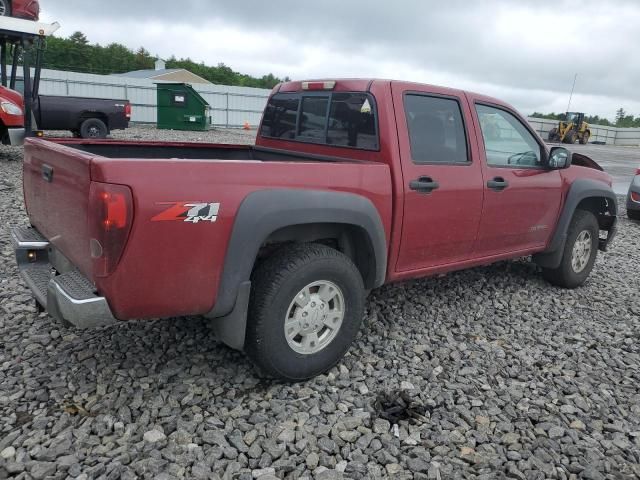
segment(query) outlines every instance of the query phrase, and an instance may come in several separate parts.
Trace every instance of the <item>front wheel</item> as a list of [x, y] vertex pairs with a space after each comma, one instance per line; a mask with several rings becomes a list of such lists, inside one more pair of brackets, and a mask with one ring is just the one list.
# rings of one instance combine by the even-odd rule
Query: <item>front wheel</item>
[[267, 375], [288, 381], [302, 381], [323, 373], [332, 367], [342, 358], [357, 335], [361, 324], [364, 308], [365, 291], [360, 273], [351, 260], [340, 252], [321, 244], [305, 244], [284, 248], [267, 259], [252, 274], [252, 289], [245, 345], [246, 352], [261, 371]]
[[553, 269], [543, 268], [543, 275], [546, 280], [557, 286], [572, 289], [581, 285], [585, 282], [593, 268], [597, 255], [599, 239], [599, 226], [596, 218], [591, 212], [583, 210], [576, 210], [570, 225], [560, 265], [558, 268]]

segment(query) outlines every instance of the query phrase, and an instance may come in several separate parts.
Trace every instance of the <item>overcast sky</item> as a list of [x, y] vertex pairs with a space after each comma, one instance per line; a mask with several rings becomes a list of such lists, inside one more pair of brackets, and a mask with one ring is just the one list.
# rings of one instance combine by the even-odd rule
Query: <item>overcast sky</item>
[[640, 0], [584, 0], [580, 1], [522, 0], [465, 1], [461, 0], [344, 0], [340, 1], [238, 0], [110, 0], [106, 2], [87, 2], [83, 0], [41, 0], [43, 21], [57, 20], [63, 25], [58, 35], [67, 36], [77, 30], [84, 32], [92, 42], [103, 44], [118, 42], [135, 49], [141, 46], [162, 57], [187, 57], [213, 65], [222, 62], [240, 72], [260, 76], [270, 72], [277, 76], [297, 79], [345, 77], [377, 77], [403, 79], [467, 89], [505, 99], [526, 114], [536, 111], [565, 111], [575, 72], [578, 76], [571, 109], [612, 118], [621, 105], [631, 114], [640, 115]]

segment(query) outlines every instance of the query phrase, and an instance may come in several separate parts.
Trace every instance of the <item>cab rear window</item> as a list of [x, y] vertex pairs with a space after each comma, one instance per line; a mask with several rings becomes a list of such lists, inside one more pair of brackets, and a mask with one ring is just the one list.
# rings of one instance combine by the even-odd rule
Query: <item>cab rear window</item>
[[361, 92], [319, 92], [310, 94], [289, 93], [275, 94], [269, 101], [265, 111], [260, 134], [265, 137], [342, 147], [370, 150], [379, 150], [379, 145], [374, 97], [369, 94]]

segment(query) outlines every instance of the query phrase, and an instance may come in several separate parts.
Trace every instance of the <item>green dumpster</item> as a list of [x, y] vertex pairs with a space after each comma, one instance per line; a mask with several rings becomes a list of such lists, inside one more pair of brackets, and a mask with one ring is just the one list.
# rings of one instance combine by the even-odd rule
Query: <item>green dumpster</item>
[[210, 111], [210, 106], [200, 94], [194, 90], [192, 86], [184, 83], [159, 83], [157, 86], [157, 129], [163, 129], [178, 130], [201, 131], [207, 130], [211, 124]]

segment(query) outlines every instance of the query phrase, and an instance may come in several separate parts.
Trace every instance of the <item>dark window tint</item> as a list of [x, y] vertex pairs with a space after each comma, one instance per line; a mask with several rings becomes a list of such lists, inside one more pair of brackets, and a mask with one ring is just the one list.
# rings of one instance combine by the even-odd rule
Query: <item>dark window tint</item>
[[329, 97], [310, 96], [302, 98], [302, 106], [300, 122], [299, 135], [316, 141], [325, 142], [325, 133], [326, 119]]
[[295, 138], [298, 107], [300, 101], [299, 96], [295, 95], [284, 95], [274, 96], [269, 102], [265, 110], [261, 133], [263, 136], [289, 139]]
[[413, 94], [405, 95], [404, 105], [408, 124], [412, 158], [415, 163], [468, 163], [468, 158], [466, 136], [459, 103], [452, 99]]
[[372, 103], [367, 94], [361, 93], [337, 93], [332, 96], [331, 109], [329, 119], [327, 143], [338, 146], [345, 146], [372, 149], [378, 149], [375, 120]]
[[265, 110], [261, 132], [262, 136], [293, 140], [304, 142], [324, 144], [339, 147], [347, 147], [370, 150], [378, 150], [379, 146], [375, 105], [373, 97], [366, 93], [323, 92], [319, 94], [276, 94], [270, 100]]

